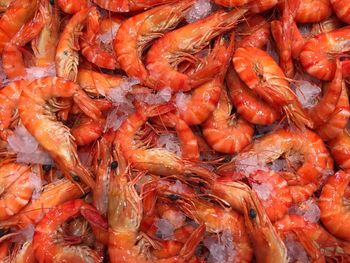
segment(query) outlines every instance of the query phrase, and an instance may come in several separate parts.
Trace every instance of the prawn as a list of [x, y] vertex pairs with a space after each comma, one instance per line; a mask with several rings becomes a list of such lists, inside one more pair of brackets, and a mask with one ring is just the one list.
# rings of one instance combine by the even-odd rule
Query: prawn
[[214, 110], [209, 118], [202, 124], [203, 130], [203, 135], [206, 140], [211, 147], [215, 150], [220, 152], [227, 153], [231, 154], [239, 152], [251, 142], [254, 131], [252, 125], [242, 118], [231, 114], [232, 109], [232, 105], [228, 96], [227, 92], [224, 88], [221, 93], [221, 96], [215, 110]]
[[61, 225], [66, 221], [80, 215], [84, 216], [91, 224], [103, 228], [107, 228], [107, 223], [98, 212], [95, 208], [81, 200], [77, 199], [62, 204], [49, 211], [44, 217], [36, 226], [33, 238], [33, 246], [35, 255], [39, 262], [63, 262], [68, 261], [81, 262], [102, 262], [102, 256], [95, 250], [86, 246], [73, 246], [66, 242], [60, 230]]
[[92, 7], [80, 10], [80, 11], [73, 15], [67, 24], [64, 30], [60, 35], [56, 50], [55, 61], [56, 68], [57, 72], [57, 76], [65, 78], [69, 80], [76, 81], [78, 70], [79, 56], [78, 52], [79, 48], [79, 37], [84, 24], [89, 14], [96, 9]]
[[346, 172], [350, 172], [350, 161], [349, 163], [350, 157], [350, 135], [348, 129], [344, 129], [343, 131], [339, 133], [336, 137], [327, 142], [330, 149], [332, 155], [337, 164]]
[[126, 0], [93, 0], [94, 3], [100, 7], [113, 12], [126, 12], [143, 10], [156, 6], [163, 4], [165, 4], [174, 1], [172, 0], [136, 0], [132, 1]]
[[17, 109], [20, 96], [22, 90], [29, 82], [28, 81], [22, 80], [16, 81], [12, 82], [7, 86], [0, 90], [0, 139], [7, 141], [8, 137], [13, 134], [11, 128], [18, 118], [18, 109]]
[[261, 99], [241, 81], [238, 75], [231, 65], [226, 76], [226, 81], [229, 94], [233, 104], [235, 106], [237, 113], [241, 115], [245, 119], [251, 123], [255, 124], [264, 125], [272, 124], [280, 118], [280, 113], [268, 104], [268, 103]]
[[184, 262], [193, 256], [194, 250], [201, 240], [205, 230], [204, 224], [195, 229], [191, 234], [178, 255], [165, 259], [149, 260], [145, 257], [145, 253], [139, 253], [145, 249], [145, 242], [138, 233], [141, 222], [143, 212], [142, 201], [135, 189], [136, 178], [130, 181], [128, 179], [129, 171], [125, 161], [117, 146], [115, 155], [119, 165], [118, 165], [116, 173], [111, 179], [109, 191], [108, 220], [109, 224], [109, 243], [108, 250], [110, 257], [112, 263], [119, 262]]
[[[251, 262], [253, 254], [253, 251], [244, 224], [243, 216], [232, 210], [226, 211], [225, 209], [211, 203], [198, 199], [192, 199], [188, 201], [184, 201], [180, 199], [176, 202], [188, 217], [189, 217], [199, 224], [205, 224], [207, 232], [217, 234], [230, 236], [236, 251], [235, 257], [227, 262]], [[225, 254], [227, 260], [230, 255]], [[229, 245], [228, 243], [223, 245]]]
[[137, 169], [145, 170], [158, 175], [168, 175], [188, 173], [194, 173], [206, 177], [212, 177], [213, 173], [191, 162], [179, 158], [174, 154], [162, 148], [154, 148], [148, 149], [144, 147], [138, 147], [138, 145], [133, 142], [136, 134], [149, 118], [171, 111], [174, 107], [170, 104], [169, 104], [155, 106], [141, 107], [134, 113], [130, 115], [122, 124], [116, 133], [114, 144], [115, 146], [119, 145], [124, 158]]
[[9, 163], [0, 167], [0, 183], [1, 187], [0, 206], [0, 220], [5, 220], [14, 215], [18, 213], [23, 207], [27, 205], [31, 198], [33, 190], [34, 190], [30, 182], [31, 170], [29, 166], [22, 164], [13, 163]]
[[74, 14], [84, 9], [89, 7], [89, 1], [87, 0], [57, 0], [57, 4], [60, 9], [64, 12], [68, 14]]
[[290, 88], [281, 69], [271, 56], [262, 50], [254, 47], [248, 47], [246, 48], [238, 48], [235, 53], [233, 60], [233, 64], [240, 78], [244, 81], [246, 85], [270, 104], [283, 109], [289, 121], [294, 122], [299, 128], [305, 125], [309, 127], [313, 127], [313, 123], [304, 111], [295, 94]]
[[[332, 80], [334, 77], [336, 69], [336, 62], [335, 57], [349, 51], [350, 49], [350, 27], [345, 27], [329, 32], [320, 34], [308, 40], [305, 44], [300, 54], [299, 58], [302, 65], [307, 73], [319, 79], [324, 80]], [[348, 74], [347, 69], [342, 64], [342, 71], [345, 76], [349, 75]]]
[[332, 176], [328, 177], [326, 183], [323, 187], [318, 203], [321, 213], [321, 220], [326, 229], [335, 236], [346, 241], [350, 242], [349, 223], [350, 212], [349, 205], [349, 196], [345, 195], [346, 188], [349, 187], [350, 179], [350, 174], [349, 174], [341, 170]]
[[[61, 179], [54, 182], [48, 184], [44, 186], [40, 194], [39, 198], [34, 200], [32, 199], [20, 212], [9, 218], [0, 222], [0, 227], [14, 227], [25, 228], [31, 224], [36, 224], [48, 211], [48, 209], [53, 208], [67, 201], [76, 199], [81, 197], [84, 193], [77, 185], [66, 179]], [[82, 190], [89, 190], [86, 188]]]
[[84, 115], [76, 122], [74, 124], [70, 131], [73, 137], [74, 137], [75, 143], [79, 146], [83, 145], [87, 145], [93, 142], [101, 136], [104, 130], [104, 129], [106, 122], [104, 118], [100, 118], [96, 120], [90, 118]]
[[115, 55], [105, 49], [97, 42], [97, 38], [100, 26], [100, 13], [97, 9], [93, 9], [89, 14], [86, 21], [86, 32], [83, 33], [80, 39], [81, 52], [84, 57], [90, 62], [100, 67], [110, 69], [112, 70], [118, 67]]
[[122, 23], [116, 35], [114, 49], [116, 53], [117, 60], [122, 68], [127, 74], [130, 77], [137, 77], [142, 83], [147, 84], [147, 81], [149, 74], [145, 66], [142, 61], [142, 53], [150, 44], [153, 40], [161, 36], [162, 34], [175, 28], [178, 23], [182, 20], [189, 9], [194, 4], [194, 0], [189, 1], [182, 1], [154, 8], [139, 14], [128, 19]]
[[57, 121], [55, 114], [55, 105], [49, 106], [51, 101], [58, 97], [69, 98], [73, 98], [74, 102], [79, 106], [84, 113], [94, 119], [100, 117], [101, 113], [90, 98], [81, 90], [79, 86], [67, 80], [56, 77], [45, 77], [34, 81], [23, 89], [19, 101], [19, 113], [22, 123], [39, 143], [51, 156], [56, 162], [63, 172], [69, 178], [78, 180], [82, 179], [89, 187], [95, 184], [91, 175], [81, 164], [76, 151], [76, 146], [73, 141], [70, 133], [66, 126]]
[[37, 9], [38, 1], [36, 0], [13, 0], [10, 4], [5, 13], [1, 16], [0, 23], [0, 53], [2, 52], [5, 45], [20, 29], [27, 21], [31, 19]]
[[155, 42], [147, 53], [146, 66], [149, 71], [149, 79], [152, 85], [151, 87], [158, 90], [168, 86], [173, 92], [182, 91], [188, 91], [212, 79], [222, 67], [222, 65], [226, 65], [227, 57], [219, 54], [217, 58], [213, 58], [205, 65], [188, 75], [180, 72], [177, 68], [181, 62], [193, 60], [193, 55], [203, 49], [215, 37], [233, 28], [237, 22], [239, 18], [243, 16], [247, 11], [246, 9], [241, 9], [228, 12], [218, 11], [207, 17], [165, 34], [164, 36]]
[[294, 20], [298, 23], [316, 23], [328, 18], [332, 13], [332, 8], [331, 1], [329, 0], [301, 0], [303, 1], [299, 1], [299, 3]]
[[343, 81], [342, 85], [342, 89], [339, 100], [333, 113], [325, 124], [324, 124], [317, 129], [317, 132], [322, 139], [326, 141], [336, 137], [339, 133], [340, 134], [347, 125], [350, 115], [350, 110], [348, 93], [346, 87], [346, 85]]

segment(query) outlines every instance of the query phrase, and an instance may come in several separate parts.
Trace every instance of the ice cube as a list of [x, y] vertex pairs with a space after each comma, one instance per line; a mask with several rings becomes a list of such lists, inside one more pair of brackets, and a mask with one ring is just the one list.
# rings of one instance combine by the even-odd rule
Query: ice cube
[[190, 23], [192, 23], [207, 16], [212, 12], [213, 6], [210, 1], [211, 0], [197, 0], [196, 2], [188, 12], [185, 17], [187, 22]]

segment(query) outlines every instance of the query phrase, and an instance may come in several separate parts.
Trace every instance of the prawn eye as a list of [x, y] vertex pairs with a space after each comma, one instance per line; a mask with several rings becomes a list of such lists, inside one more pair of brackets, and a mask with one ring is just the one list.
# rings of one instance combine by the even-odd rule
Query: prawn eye
[[45, 172], [49, 172], [51, 168], [51, 165], [42, 165], [42, 167]]
[[50, 0], [50, 4], [53, 5], [54, 5], [54, 0]]
[[74, 181], [79, 182], [81, 181], [80, 177], [76, 175], [75, 175], [72, 177]]
[[117, 161], [113, 161], [110, 165], [111, 170], [115, 170], [118, 166], [118, 162]]
[[257, 214], [256, 213], [255, 209], [251, 208], [249, 210], [249, 216], [251, 219], [255, 219]]
[[232, 159], [230, 155], [226, 155], [223, 160], [224, 163], [227, 163], [231, 161], [231, 159]]
[[177, 201], [179, 198], [180, 197], [174, 194], [171, 194], [167, 197], [172, 201]]

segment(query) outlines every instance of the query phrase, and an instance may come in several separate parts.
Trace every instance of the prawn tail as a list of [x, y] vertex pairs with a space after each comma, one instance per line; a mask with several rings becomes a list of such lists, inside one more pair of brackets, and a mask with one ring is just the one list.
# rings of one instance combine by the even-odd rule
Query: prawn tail
[[172, 103], [164, 103], [166, 104], [147, 106], [149, 107], [145, 107], [145, 109], [142, 109], [145, 111], [145, 115], [150, 118], [150, 117], [154, 117], [159, 116], [163, 114], [167, 113], [175, 109], [175, 105]]
[[313, 122], [306, 114], [302, 109], [302, 108], [292, 103], [293, 104], [289, 104], [282, 107], [287, 117], [288, 121], [294, 124], [299, 128], [302, 128], [306, 126], [312, 129], [314, 127], [314, 123]]
[[87, 94], [82, 91], [80, 91], [75, 94], [73, 98], [74, 101], [83, 112], [89, 117], [95, 120], [99, 119], [100, 118], [102, 114], [98, 107], [96, 106], [94, 101], [89, 97], [88, 98]]
[[202, 240], [203, 239], [206, 228], [204, 224], [202, 224], [196, 228], [189, 237], [180, 252], [180, 256], [186, 260], [188, 260], [194, 255], [196, 247], [197, 247]]

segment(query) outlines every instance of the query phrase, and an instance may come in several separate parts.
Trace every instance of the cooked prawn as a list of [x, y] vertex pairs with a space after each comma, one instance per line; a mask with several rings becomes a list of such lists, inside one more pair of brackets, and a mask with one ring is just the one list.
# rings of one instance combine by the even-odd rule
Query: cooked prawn
[[26, 128], [36, 139], [40, 144], [51, 156], [56, 162], [66, 176], [71, 179], [75, 178], [78, 182], [80, 177], [88, 186], [94, 186], [94, 181], [90, 174], [82, 165], [77, 155], [76, 148], [68, 129], [61, 123], [57, 121], [55, 114], [55, 105], [49, 107], [49, 102], [58, 97], [68, 98], [72, 98], [85, 114], [95, 119], [99, 117], [101, 113], [90, 98], [80, 89], [80, 87], [72, 82], [56, 77], [47, 77], [33, 81], [30, 85], [25, 87], [21, 94], [19, 101], [19, 114], [23, 124]]
[[335, 236], [346, 241], [350, 241], [349, 224], [350, 213], [349, 202], [349, 196], [344, 195], [346, 188], [349, 187], [350, 179], [350, 174], [349, 174], [341, 170], [332, 176], [328, 177], [326, 184], [323, 186], [321, 194], [318, 203], [321, 213], [321, 220], [326, 229]]
[[331, 1], [329, 0], [301, 0], [298, 7], [295, 18], [295, 22], [300, 23], [312, 23], [319, 22], [327, 18], [332, 14], [332, 10]]
[[122, 23], [117, 33], [115, 41], [115, 50], [117, 59], [122, 69], [126, 72], [128, 76], [138, 78], [143, 83], [147, 84], [147, 80], [149, 74], [142, 60], [142, 54], [145, 48], [147, 48], [153, 40], [159, 37], [164, 33], [175, 28], [178, 23], [183, 19], [186, 13], [193, 4], [193, 0], [189, 1], [180, 1], [177, 3], [173, 3], [155, 8], [139, 14], [128, 19]]
[[57, 4], [60, 9], [64, 12], [68, 14], [74, 14], [80, 11], [81, 10], [89, 7], [89, 0], [57, 0]]
[[344, 0], [330, 0], [332, 7], [338, 18], [339, 18], [343, 21], [348, 24], [350, 23], [350, 4], [348, 1]]
[[86, 246], [73, 246], [64, 241], [60, 228], [64, 222], [81, 214], [83, 216], [91, 223], [102, 228], [107, 228], [107, 222], [99, 214], [95, 208], [81, 200], [75, 200], [69, 201], [56, 207], [48, 212], [35, 228], [33, 239], [33, 245], [36, 258], [41, 262], [67, 262], [71, 261], [78, 262], [102, 262], [102, 256], [95, 250]]
[[183, 91], [187, 91], [212, 79], [222, 67], [227, 58], [218, 54], [218, 59], [213, 59], [209, 63], [198, 70], [188, 75], [183, 73], [179, 72], [177, 68], [180, 63], [187, 60], [192, 60], [192, 55], [198, 52], [208, 45], [213, 38], [233, 28], [237, 22], [239, 18], [243, 16], [247, 11], [246, 9], [241, 9], [228, 12], [218, 11], [207, 17], [168, 33], [154, 43], [147, 54], [146, 63], [150, 74], [149, 78], [153, 89], [161, 89], [169, 86], [172, 92]]
[[126, 0], [93, 0], [94, 3], [100, 7], [113, 12], [122, 12], [137, 11], [146, 9], [159, 5], [168, 3], [174, 1], [172, 0], [136, 0], [132, 1]]
[[328, 145], [330, 149], [332, 155], [337, 164], [346, 172], [350, 172], [350, 135], [348, 129], [345, 129], [341, 132], [334, 138], [328, 142]]
[[246, 121], [242, 118], [231, 114], [232, 109], [232, 105], [228, 96], [227, 92], [224, 88], [221, 93], [220, 99], [218, 103], [216, 108], [208, 119], [202, 124], [203, 130], [203, 135], [206, 140], [211, 147], [218, 152], [229, 153], [231, 154], [239, 152], [246, 146], [251, 142], [254, 130], [251, 124]]
[[301, 127], [305, 125], [309, 127], [313, 127], [313, 123], [306, 114], [296, 97], [295, 93], [291, 90], [287, 81], [281, 69], [271, 56], [262, 50], [254, 47], [249, 47], [245, 48], [238, 48], [235, 53], [233, 60], [234, 67], [240, 77], [247, 85], [251, 89], [259, 95], [266, 101], [277, 108], [283, 109], [289, 121], [290, 121]]

